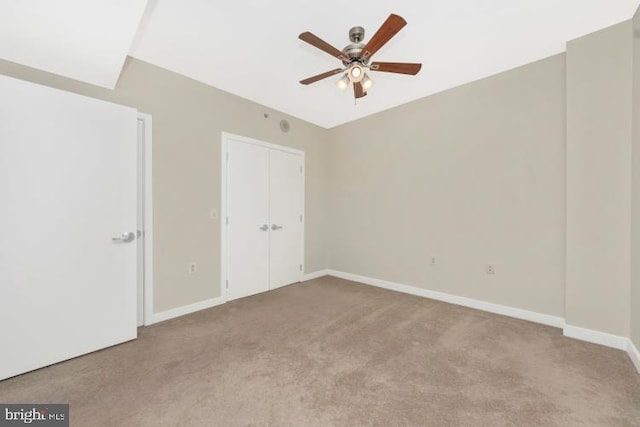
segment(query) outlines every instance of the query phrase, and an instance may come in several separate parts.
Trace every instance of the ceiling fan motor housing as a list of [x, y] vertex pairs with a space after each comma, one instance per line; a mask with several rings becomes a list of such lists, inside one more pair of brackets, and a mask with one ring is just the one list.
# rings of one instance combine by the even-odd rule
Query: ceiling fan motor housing
[[365, 62], [360, 60], [361, 54], [364, 48], [364, 44], [360, 43], [354, 43], [346, 46], [342, 51], [349, 59], [347, 61], [343, 61], [343, 64], [347, 66], [356, 60], [360, 62]]

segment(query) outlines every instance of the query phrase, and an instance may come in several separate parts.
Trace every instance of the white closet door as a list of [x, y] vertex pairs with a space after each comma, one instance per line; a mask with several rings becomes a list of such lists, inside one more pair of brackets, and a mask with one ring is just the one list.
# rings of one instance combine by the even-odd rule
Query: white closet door
[[[137, 112], [133, 109], [5, 77], [0, 77], [0, 270], [0, 380], [125, 341], [136, 337], [136, 189]], [[124, 241], [114, 242], [112, 237], [125, 237]]]
[[271, 150], [269, 175], [270, 189], [270, 214], [271, 230], [270, 253], [270, 290], [286, 285], [300, 281], [302, 265], [302, 202], [303, 177], [302, 172], [302, 156], [278, 150]]
[[227, 213], [229, 220], [227, 227], [227, 261], [228, 299], [232, 300], [265, 291], [269, 288], [269, 149], [240, 141], [231, 140], [228, 145], [227, 182]]

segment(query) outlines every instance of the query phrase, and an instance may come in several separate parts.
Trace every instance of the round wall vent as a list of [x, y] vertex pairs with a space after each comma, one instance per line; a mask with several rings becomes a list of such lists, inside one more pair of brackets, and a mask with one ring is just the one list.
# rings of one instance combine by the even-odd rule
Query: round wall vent
[[289, 132], [290, 128], [290, 125], [288, 121], [284, 119], [282, 120], [281, 120], [279, 124], [280, 128], [281, 131], [285, 133]]

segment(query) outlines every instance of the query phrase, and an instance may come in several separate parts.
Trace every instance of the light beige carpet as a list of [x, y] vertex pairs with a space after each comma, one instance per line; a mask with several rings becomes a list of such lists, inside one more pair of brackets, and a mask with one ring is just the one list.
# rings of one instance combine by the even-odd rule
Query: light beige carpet
[[327, 277], [236, 301], [140, 330], [138, 340], [0, 382], [0, 402], [71, 403], [71, 426], [111, 425], [116, 426], [240, 426], [244, 425], [305, 426], [407, 425], [546, 426], [640, 426], [640, 379], [625, 352], [564, 338], [558, 329]]

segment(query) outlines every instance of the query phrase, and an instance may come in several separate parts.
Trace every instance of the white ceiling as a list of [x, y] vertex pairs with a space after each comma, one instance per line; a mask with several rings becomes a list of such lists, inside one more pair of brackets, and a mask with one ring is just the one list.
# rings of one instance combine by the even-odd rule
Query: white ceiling
[[[113, 89], [128, 51], [131, 56], [180, 73], [218, 88], [327, 128], [333, 127], [410, 101], [562, 52], [567, 41], [631, 18], [640, 0], [397, 0], [393, 2], [374, 0], [366, 2], [282, 0], [273, 3], [264, 0], [222, 1], [200, 0], [90, 0], [0, 0], [0, 58]], [[297, 39], [301, 32], [310, 31], [341, 50], [348, 42], [348, 30], [353, 26], [364, 26], [367, 41], [391, 12], [403, 16], [409, 24], [372, 58], [377, 61], [422, 62], [424, 67], [417, 76], [370, 73], [375, 82], [367, 97], [354, 101], [353, 91], [341, 92], [334, 84], [338, 75], [307, 86], [299, 85], [299, 80], [339, 67], [339, 60]]]
[[0, 0], [0, 58], [10, 61], [111, 89], [115, 87], [123, 65], [144, 12], [148, 0]]

